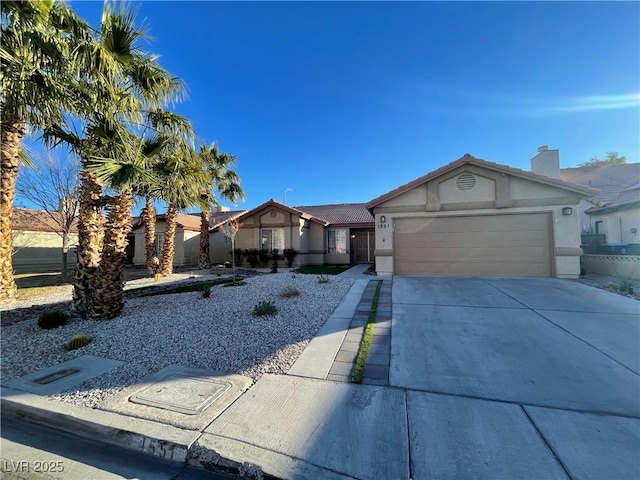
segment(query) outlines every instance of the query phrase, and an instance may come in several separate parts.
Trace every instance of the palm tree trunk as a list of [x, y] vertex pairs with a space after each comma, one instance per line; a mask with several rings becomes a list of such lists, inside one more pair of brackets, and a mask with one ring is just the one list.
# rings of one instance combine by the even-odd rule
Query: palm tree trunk
[[104, 234], [104, 216], [102, 212], [102, 187], [97, 180], [96, 175], [86, 169], [83, 164], [81, 175], [78, 226], [78, 261], [75, 272], [72, 308], [76, 311], [83, 314], [87, 311], [89, 298], [96, 272], [100, 263]]
[[165, 230], [161, 264], [161, 272], [163, 276], [168, 276], [172, 274], [173, 270], [173, 265], [175, 250], [175, 236], [177, 221], [177, 206], [173, 203], [169, 203], [166, 216], [165, 215], [166, 226]]
[[209, 211], [202, 211], [201, 214], [200, 239], [200, 244], [199, 257], [198, 268], [203, 269], [209, 268], [210, 264], [210, 255], [209, 232]]
[[13, 244], [12, 239], [12, 221], [16, 179], [18, 174], [19, 156], [25, 131], [24, 123], [15, 118], [3, 118], [1, 120], [1, 160], [0, 211], [0, 301], [7, 302], [15, 298], [17, 294], [17, 288], [13, 274], [12, 257]]
[[145, 206], [143, 209], [143, 213], [145, 233], [146, 261], [147, 270], [152, 276], [155, 272], [155, 265], [153, 261], [154, 257], [156, 257], [156, 237], [155, 231], [156, 213], [152, 198], [149, 196], [145, 196]]
[[89, 305], [89, 315], [94, 318], [101, 319], [110, 319], [119, 315], [124, 307], [124, 269], [126, 261], [127, 236], [131, 228], [131, 209], [134, 203], [131, 189], [126, 189], [121, 192], [108, 207], [108, 213], [101, 259], [93, 283]]

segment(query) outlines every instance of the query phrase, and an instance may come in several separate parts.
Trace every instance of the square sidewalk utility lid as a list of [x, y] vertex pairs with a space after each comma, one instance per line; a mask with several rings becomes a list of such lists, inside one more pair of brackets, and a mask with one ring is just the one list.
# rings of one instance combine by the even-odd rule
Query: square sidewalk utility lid
[[[129, 397], [130, 402], [154, 407], [190, 415], [196, 415], [202, 412], [219, 399], [229, 390], [233, 388], [233, 376], [226, 376], [222, 373], [211, 370], [188, 368], [173, 364], [146, 378], [141, 382], [147, 386]], [[242, 387], [239, 392], [243, 391], [247, 387]]]

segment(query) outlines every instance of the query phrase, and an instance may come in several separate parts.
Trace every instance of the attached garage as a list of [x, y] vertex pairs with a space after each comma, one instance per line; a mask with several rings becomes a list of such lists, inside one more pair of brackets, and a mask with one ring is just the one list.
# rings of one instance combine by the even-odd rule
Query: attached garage
[[550, 215], [546, 213], [487, 215], [452, 217], [412, 218], [400, 218], [394, 221], [394, 273], [410, 275], [514, 276], [523, 277], [552, 277]]
[[556, 170], [559, 176], [558, 152], [542, 148], [533, 161], [544, 164], [544, 173], [534, 173], [487, 161], [468, 155], [373, 200], [366, 205], [376, 219], [375, 257], [377, 275], [486, 276], [578, 278], [580, 271], [580, 229], [577, 216], [577, 206], [581, 199], [594, 194], [596, 190], [551, 177]]

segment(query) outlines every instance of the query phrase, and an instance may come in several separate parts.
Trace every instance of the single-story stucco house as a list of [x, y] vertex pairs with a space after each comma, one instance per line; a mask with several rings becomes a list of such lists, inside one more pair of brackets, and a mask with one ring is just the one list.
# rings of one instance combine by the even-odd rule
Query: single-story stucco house
[[[175, 239], [174, 266], [178, 267], [188, 265], [197, 265], [199, 254], [200, 216], [188, 214], [178, 214]], [[139, 266], [146, 265], [146, 254], [144, 221], [143, 217], [139, 217], [134, 220], [132, 231], [129, 235], [129, 251], [133, 251], [132, 263]], [[166, 226], [166, 217], [164, 214], [156, 215], [155, 233], [156, 241], [155, 240], [156, 254], [160, 258], [163, 249]]]
[[[200, 232], [201, 220], [199, 212], [192, 214], [178, 214], [175, 238], [174, 267], [188, 266], [194, 266], [198, 264], [200, 244]], [[231, 211], [225, 208], [221, 208], [209, 215], [210, 260], [212, 264], [224, 262], [231, 259], [231, 241], [222, 234], [216, 234], [222, 224], [246, 212], [246, 210], [238, 211]], [[129, 262], [137, 266], [146, 266], [146, 255], [144, 221], [144, 217], [135, 217], [133, 221], [132, 230], [128, 237], [128, 252]], [[155, 242], [156, 256], [161, 257], [166, 227], [166, 217], [163, 213], [156, 216], [155, 233]]]
[[294, 249], [299, 253], [294, 260], [294, 266], [309, 265], [372, 263], [374, 259], [375, 243], [374, 218], [364, 204], [342, 204], [290, 207], [272, 199], [238, 217], [241, 227], [236, 236], [236, 248], [266, 250], [278, 249], [281, 254], [284, 249]]
[[576, 278], [580, 275], [580, 230], [576, 208], [582, 199], [598, 194], [593, 188], [560, 180], [558, 155], [549, 155], [548, 147], [541, 147], [538, 154], [531, 159], [531, 172], [483, 160], [467, 154], [455, 161], [370, 201], [366, 206], [375, 216], [376, 271], [380, 275], [405, 274], [433, 275], [547, 277]]
[[[13, 248], [12, 265], [17, 274], [24, 273], [56, 271], [62, 268], [62, 251], [63, 243], [61, 226], [64, 222], [64, 217], [59, 212], [48, 212], [40, 210], [21, 208], [13, 208], [12, 233]], [[75, 250], [78, 240], [77, 224], [74, 220], [69, 231], [69, 241], [70, 249], [67, 259], [69, 268], [73, 268], [77, 260]]]

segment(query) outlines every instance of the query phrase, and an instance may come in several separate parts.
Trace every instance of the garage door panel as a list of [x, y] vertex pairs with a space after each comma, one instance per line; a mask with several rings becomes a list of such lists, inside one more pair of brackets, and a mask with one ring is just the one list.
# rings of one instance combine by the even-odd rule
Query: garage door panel
[[485, 276], [526, 276], [547, 277], [551, 276], [551, 240], [549, 214], [514, 214], [461, 217], [439, 217], [427, 219], [397, 219], [394, 225], [395, 274], [456, 275]]

